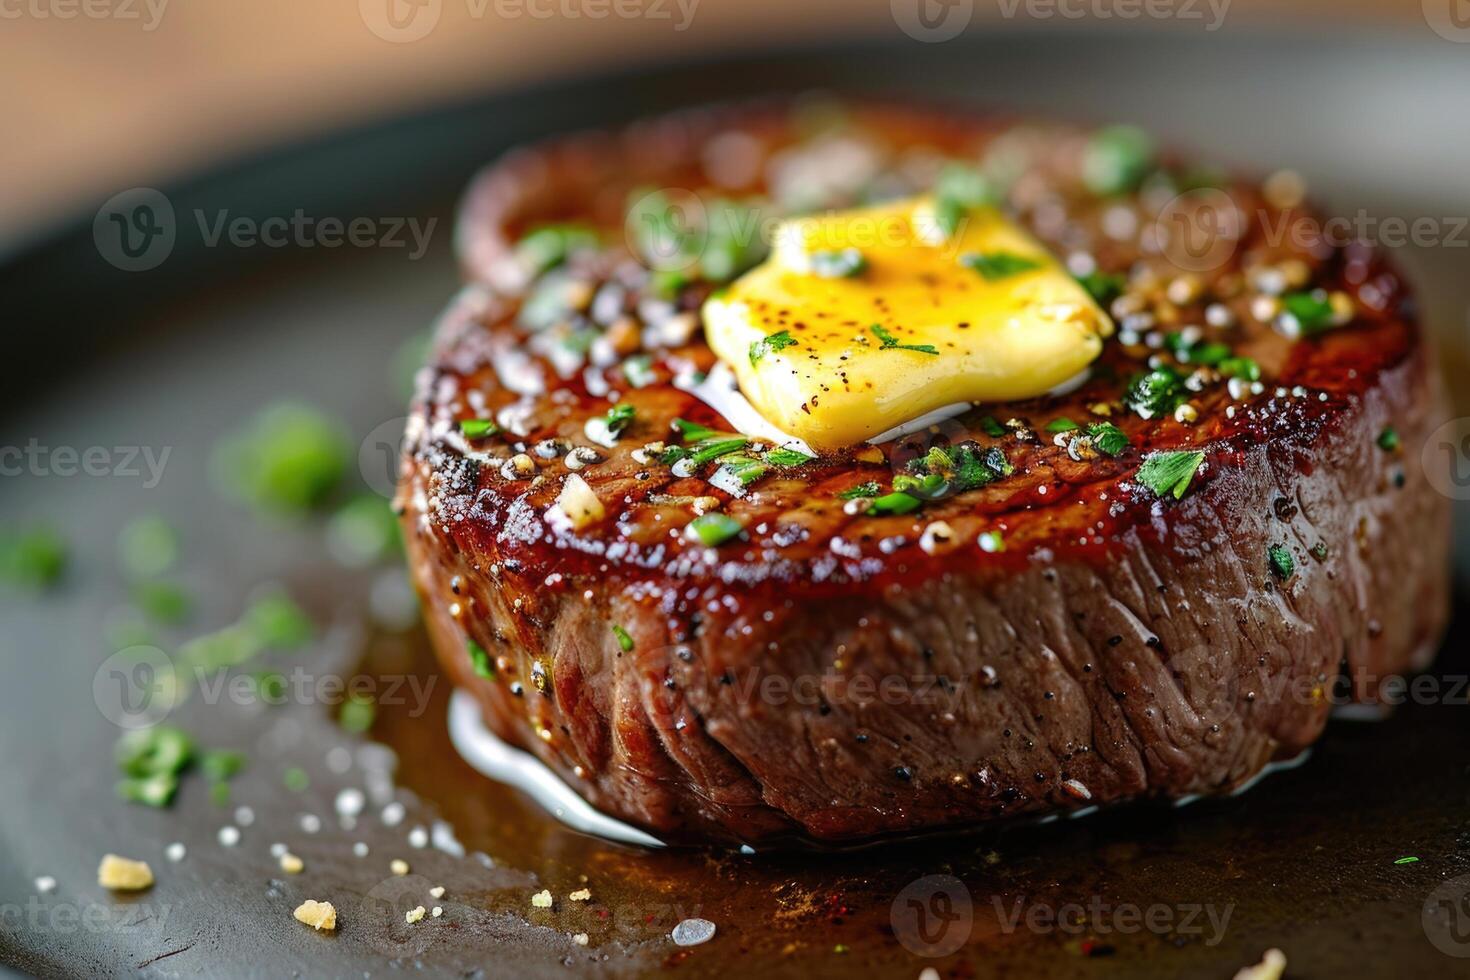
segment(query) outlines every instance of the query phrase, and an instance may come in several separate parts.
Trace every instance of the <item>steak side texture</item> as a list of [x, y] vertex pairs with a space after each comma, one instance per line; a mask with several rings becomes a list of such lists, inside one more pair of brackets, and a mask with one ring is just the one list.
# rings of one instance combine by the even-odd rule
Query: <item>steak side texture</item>
[[[397, 504], [433, 644], [453, 682], [474, 695], [491, 730], [535, 755], [598, 808], [672, 841], [833, 842], [950, 828], [1137, 799], [1226, 793], [1314, 742], [1336, 702], [1371, 699], [1383, 678], [1425, 666], [1440, 637], [1448, 611], [1448, 505], [1412, 460], [1442, 416], [1432, 361], [1400, 277], [1369, 247], [1311, 240], [1312, 216], [1290, 177], [1198, 183], [1188, 163], [1156, 154], [1124, 186], [1098, 190], [1098, 135], [1083, 129], [883, 106], [847, 107], [814, 123], [809, 106], [762, 104], [691, 112], [513, 152], [480, 176], [466, 198], [457, 239], [468, 283], [443, 316], [412, 407]], [[719, 460], [670, 465], [694, 426], [729, 434], [735, 427], [687, 389], [716, 363], [697, 328], [698, 305], [720, 282], [708, 266], [673, 277], [651, 274], [624, 219], [627, 201], [658, 192], [781, 212], [849, 206], [874, 193], [923, 194], [947, 159], [990, 173], [1002, 206], [1092, 286], [1120, 326], [1086, 380], [1066, 394], [976, 409], [891, 442], [767, 466], [747, 487], [718, 480]], [[902, 475], [923, 473], [936, 448], [953, 459], [1002, 461], [985, 483], [927, 497], [905, 514], [872, 505]], [[1166, 213], [1222, 206], [1237, 219], [1228, 246], [1208, 259], [1168, 248]], [[598, 234], [549, 262], [519, 243], [545, 223], [581, 222]], [[1159, 453], [1200, 453], [1182, 487], [1140, 479], [1140, 468]], [[1139, 379], [1162, 365], [1178, 385], [1149, 408]], [[734, 519], [712, 543], [690, 525], [711, 513]], [[1109, 445], [1093, 427], [1106, 421], [1127, 443]], [[614, 405], [634, 410], [608, 438]]]

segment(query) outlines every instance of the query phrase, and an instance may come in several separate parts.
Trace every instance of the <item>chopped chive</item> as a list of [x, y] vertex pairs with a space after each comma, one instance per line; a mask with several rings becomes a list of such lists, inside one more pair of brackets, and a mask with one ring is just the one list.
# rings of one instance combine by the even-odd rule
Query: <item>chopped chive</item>
[[988, 530], [980, 534], [977, 539], [981, 550], [990, 553], [997, 553], [1005, 551], [1005, 543], [1002, 533], [997, 530]]
[[1397, 859], [1393, 862], [1396, 865], [1405, 865], [1419, 862], [1421, 860], [1416, 856], [1405, 856]]
[[795, 449], [780, 447], [769, 451], [765, 455], [766, 461], [774, 465], [783, 466], [797, 466], [817, 459]]
[[908, 492], [896, 491], [885, 495], [874, 498], [867, 513], [874, 515], [900, 515], [912, 512], [921, 506], [922, 501]]
[[1181, 499], [1188, 490], [1197, 471], [1204, 459], [1204, 452], [1200, 450], [1168, 451], [1151, 453], [1145, 459], [1137, 474], [1138, 481], [1151, 490], [1156, 496], [1163, 497], [1172, 495], [1175, 499]]
[[610, 436], [616, 437], [621, 434], [634, 420], [636, 413], [635, 407], [631, 403], [621, 402], [612, 406], [603, 418]]
[[975, 168], [961, 163], [950, 163], [941, 170], [936, 180], [933, 193], [935, 219], [939, 229], [946, 238], [954, 236], [958, 232], [963, 221], [970, 211], [995, 202], [995, 194], [987, 178]]
[[150, 619], [158, 623], [177, 624], [187, 619], [193, 604], [188, 594], [176, 584], [159, 581], [144, 581], [135, 583], [131, 591], [134, 605]]
[[466, 438], [478, 440], [500, 432], [499, 427], [492, 419], [466, 419], [460, 421], [459, 426], [462, 433]]
[[115, 759], [121, 771], [127, 776], [141, 778], [162, 773], [174, 775], [186, 768], [194, 757], [194, 741], [186, 732], [174, 726], [156, 725], [149, 728], [126, 732], [117, 741], [114, 751]]
[[1399, 436], [1395, 428], [1390, 426], [1383, 429], [1377, 439], [1377, 443], [1378, 447], [1387, 452], [1395, 452], [1399, 449], [1401, 444]]
[[748, 354], [751, 365], [757, 365], [767, 354], [780, 352], [788, 347], [797, 345], [797, 341], [791, 337], [789, 331], [783, 330], [752, 343], [749, 348]]
[[989, 283], [1012, 277], [1021, 273], [1041, 268], [1041, 262], [1017, 254], [1003, 251], [984, 253], [968, 253], [960, 257], [960, 263], [978, 273]]
[[308, 510], [326, 502], [345, 476], [354, 451], [344, 427], [312, 407], [294, 403], [281, 403], [264, 409], [241, 430], [221, 443], [211, 461], [212, 475], [222, 491], [260, 509], [275, 512], [296, 512]]
[[1098, 196], [1111, 196], [1130, 192], [1140, 184], [1154, 164], [1154, 142], [1146, 132], [1136, 126], [1116, 125], [1099, 130], [1092, 136], [1084, 150], [1082, 162], [1082, 179], [1088, 189]]
[[1295, 561], [1288, 547], [1282, 544], [1276, 544], [1268, 547], [1268, 559], [1272, 573], [1281, 581], [1289, 580], [1295, 572]]
[[1227, 377], [1238, 377], [1251, 382], [1259, 380], [1261, 376], [1259, 365], [1253, 359], [1246, 357], [1225, 357], [1216, 366], [1221, 374]]
[[715, 547], [728, 541], [740, 534], [743, 530], [743, 525], [735, 519], [725, 514], [717, 512], [709, 512], [694, 518], [687, 527], [686, 532], [707, 547]]
[[309, 786], [309, 778], [305, 770], [299, 767], [288, 767], [283, 774], [283, 785], [292, 792], [304, 792]]
[[370, 697], [355, 693], [345, 701], [338, 715], [338, 724], [341, 729], [352, 734], [365, 734], [370, 731], [376, 716], [376, 703]]
[[1325, 291], [1320, 289], [1307, 292], [1290, 293], [1280, 297], [1285, 317], [1299, 328], [1302, 336], [1310, 336], [1321, 332], [1333, 326], [1333, 309]]
[[1072, 431], [1081, 427], [1069, 418], [1063, 417], [1054, 420], [1045, 427], [1046, 431], [1053, 433], [1059, 433]]
[[23, 530], [0, 528], [0, 580], [30, 589], [43, 589], [54, 585], [59, 579], [66, 565], [67, 551], [64, 541], [52, 530], [42, 527]]
[[903, 344], [894, 336], [877, 322], [869, 328], [880, 341], [880, 349], [899, 349], [923, 353], [931, 355], [939, 355], [938, 349], [931, 345], [923, 344]]
[[1137, 376], [1130, 384], [1124, 394], [1124, 403], [1141, 417], [1146, 419], [1169, 414], [1187, 398], [1182, 376], [1171, 368], [1162, 366]]
[[210, 798], [212, 803], [217, 806], [222, 807], [229, 803], [231, 795], [230, 785], [226, 782], [217, 782], [211, 785], [210, 792]]
[[840, 499], [847, 500], [876, 497], [880, 495], [881, 489], [878, 483], [873, 481], [869, 481], [855, 485], [836, 494]]
[[1106, 308], [1123, 292], [1126, 280], [1122, 275], [1096, 271], [1077, 277], [1077, 280], [1099, 306]]
[[200, 759], [200, 770], [211, 783], [221, 783], [229, 781], [243, 769], [246, 761], [243, 753], [231, 750], [210, 750], [203, 753]]
[[467, 639], [466, 647], [471, 660], [472, 669], [477, 676], [488, 679], [494, 679], [496, 675], [487, 651], [472, 639]]
[[179, 553], [178, 535], [173, 526], [159, 516], [139, 517], [125, 525], [119, 534], [118, 547], [120, 560], [125, 572], [135, 577], [151, 577], [167, 571], [176, 563]]
[[621, 625], [613, 624], [611, 628], [614, 635], [621, 650], [626, 653], [634, 651], [635, 645], [634, 640], [628, 632]]
[[158, 808], [165, 808], [170, 804], [178, 788], [178, 781], [176, 776], [170, 773], [158, 773], [144, 777], [120, 780], [116, 785], [117, 795], [123, 800]]
[[681, 418], [676, 418], [671, 424], [679, 433], [683, 442], [689, 442], [705, 439], [718, 434], [713, 430], [700, 424], [691, 422]]
[[720, 459], [720, 468], [709, 481], [718, 488], [730, 491], [732, 487], [720, 485], [727, 479], [738, 482], [740, 487], [745, 487], [764, 476], [770, 468], [762, 461], [738, 454], [726, 455]]
[[298, 648], [311, 640], [314, 632], [313, 625], [303, 610], [291, 599], [283, 594], [272, 594], [256, 600], [246, 611], [239, 624], [252, 635], [260, 646], [265, 648], [286, 649]]
[[1006, 429], [1002, 426], [1000, 422], [990, 415], [986, 415], [979, 422], [980, 428], [988, 435], [994, 437], [1003, 437], [1006, 433]]

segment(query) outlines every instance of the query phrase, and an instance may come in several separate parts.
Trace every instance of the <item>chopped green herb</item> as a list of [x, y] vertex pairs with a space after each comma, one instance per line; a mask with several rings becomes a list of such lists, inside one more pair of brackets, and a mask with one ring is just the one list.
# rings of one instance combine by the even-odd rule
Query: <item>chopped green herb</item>
[[1216, 365], [1221, 374], [1227, 377], [1238, 377], [1251, 382], [1259, 380], [1261, 376], [1259, 365], [1253, 359], [1246, 357], [1226, 357]]
[[1002, 533], [997, 530], [990, 530], [981, 533], [977, 540], [981, 550], [990, 553], [997, 553], [1005, 551], [1005, 543]]
[[862, 252], [855, 248], [847, 248], [839, 250], [817, 250], [810, 253], [810, 263], [813, 276], [826, 279], [853, 278], [862, 274], [867, 269], [867, 261]]
[[1134, 378], [1124, 395], [1124, 403], [1141, 417], [1147, 419], [1172, 413], [1187, 397], [1187, 391], [1184, 387], [1182, 375], [1164, 365]]
[[1000, 422], [990, 415], [987, 415], [980, 419], [979, 425], [983, 432], [992, 437], [1003, 437], [1006, 433], [1006, 429], [1002, 426]]
[[795, 466], [813, 461], [816, 457], [810, 456], [797, 450], [785, 447], [778, 447], [767, 452], [764, 457], [768, 463], [780, 466]]
[[1125, 433], [1117, 426], [1108, 422], [1099, 422], [1089, 426], [1087, 432], [1097, 450], [1109, 456], [1116, 456], [1128, 449], [1129, 441]]
[[1395, 428], [1390, 426], [1383, 429], [1377, 439], [1377, 444], [1379, 448], [1387, 452], [1395, 452], [1399, 449], [1401, 444], [1399, 436]]
[[262, 702], [269, 704], [279, 704], [284, 703], [287, 689], [287, 680], [279, 671], [262, 671], [252, 675], [256, 685], [257, 695]]
[[657, 296], [667, 300], [675, 299], [690, 282], [689, 278], [682, 270], [656, 270], [651, 275], [649, 281], [650, 290]]
[[978, 273], [987, 281], [993, 282], [1012, 277], [1021, 273], [1041, 268], [1041, 263], [1036, 260], [1005, 251], [983, 253], [970, 253], [960, 256], [960, 263]]
[[186, 665], [208, 671], [215, 671], [243, 664], [261, 652], [262, 646], [258, 634], [241, 624], [234, 624], [190, 640], [180, 646], [178, 652], [179, 659]]
[[609, 435], [615, 437], [621, 434], [634, 420], [636, 413], [635, 405], [625, 402], [621, 402], [612, 406], [606, 414], [604, 419]]
[[114, 749], [115, 759], [121, 771], [127, 776], [139, 778], [160, 774], [176, 775], [189, 765], [193, 758], [195, 749], [193, 739], [179, 727], [165, 725], [157, 725], [147, 728], [128, 731], [119, 738]]
[[1143, 130], [1135, 126], [1119, 125], [1104, 128], [1094, 134], [1084, 150], [1082, 162], [1082, 180], [1091, 192], [1099, 196], [1109, 196], [1127, 193], [1135, 189], [1153, 166], [1155, 148], [1152, 138]]
[[326, 527], [326, 541], [329, 553], [343, 565], [354, 568], [362, 568], [391, 557], [401, 549], [401, 531], [389, 501], [374, 494], [361, 494], [335, 512]]
[[632, 652], [635, 647], [634, 641], [630, 634], [620, 625], [613, 624], [611, 628], [615, 636], [620, 649], [625, 653]]
[[341, 729], [351, 734], [365, 734], [370, 731], [376, 716], [376, 703], [372, 698], [361, 694], [352, 694], [343, 704], [338, 716], [338, 724]]
[[715, 200], [707, 209], [707, 227], [706, 240], [700, 253], [700, 271], [706, 279], [712, 282], [726, 282], [732, 280], [758, 263], [765, 255], [766, 243], [760, 232], [760, 216], [757, 211], [743, 204], [727, 200]]
[[239, 625], [251, 632], [261, 647], [280, 649], [292, 649], [300, 647], [310, 641], [314, 632], [312, 623], [303, 610], [291, 599], [283, 594], [271, 594], [256, 600], [245, 612]]
[[748, 353], [750, 362], [754, 366], [768, 354], [780, 352], [788, 347], [796, 345], [797, 341], [790, 336], [789, 331], [783, 330], [750, 344]]
[[1181, 499], [1188, 490], [1197, 471], [1204, 459], [1204, 452], [1200, 450], [1154, 452], [1148, 455], [1137, 473], [1137, 480], [1159, 497], [1172, 496], [1176, 499]]
[[564, 262], [570, 254], [576, 251], [596, 248], [599, 243], [597, 234], [590, 226], [579, 224], [544, 225], [529, 232], [520, 239], [515, 248], [517, 258], [534, 276]]
[[881, 345], [880, 349], [899, 349], [913, 351], [937, 356], [940, 352], [934, 346], [925, 344], [919, 345], [912, 345], [899, 343], [898, 339], [879, 324], [873, 323], [870, 328], [874, 335], [878, 337]]
[[480, 677], [493, 680], [496, 676], [493, 665], [486, 650], [472, 639], [467, 639], [466, 646], [474, 673]]
[[1053, 433], [1059, 433], [1071, 431], [1078, 429], [1079, 425], [1069, 418], [1063, 417], [1054, 420], [1046, 425], [1046, 431]]
[[[962, 492], [984, 486], [1013, 472], [1014, 468], [999, 447], [984, 448], [972, 441], [947, 449], [938, 446], [932, 447], [924, 457], [910, 461], [908, 467], [911, 471], [941, 478], [942, 483], [936, 486], [926, 483], [908, 487], [930, 497], [942, 496], [949, 492]], [[901, 489], [895, 481], [895, 489]]]
[[747, 486], [764, 476], [769, 470], [768, 466], [760, 460], [738, 454], [723, 456], [719, 470], [709, 481], [717, 487], [729, 491], [729, 487], [721, 485], [721, 473], [726, 474], [742, 486]]
[[1310, 336], [1320, 333], [1333, 325], [1333, 310], [1327, 294], [1324, 290], [1319, 289], [1308, 292], [1289, 293], [1280, 298], [1284, 312], [1283, 316], [1289, 324], [1295, 325], [1303, 336]]
[[647, 387], [655, 381], [656, 377], [652, 369], [652, 356], [648, 354], [637, 354], [624, 359], [622, 363], [622, 369], [624, 376], [632, 387], [637, 388]]
[[1295, 571], [1295, 561], [1289, 548], [1282, 544], [1276, 544], [1268, 547], [1268, 558], [1271, 570], [1276, 577], [1282, 581], [1290, 580]]
[[898, 474], [893, 477], [892, 484], [894, 490], [911, 494], [926, 499], [933, 499], [944, 494], [949, 484], [945, 477], [939, 473], [929, 473], [918, 477], [902, 474]]
[[120, 561], [125, 572], [134, 577], [151, 577], [167, 571], [176, 563], [179, 555], [179, 544], [177, 532], [166, 520], [156, 516], [136, 518], [125, 525], [119, 534], [118, 545]]
[[1319, 541], [1311, 547], [1310, 552], [1315, 559], [1319, 561], [1325, 560], [1330, 552], [1325, 542]]
[[1204, 366], [1217, 366], [1229, 357], [1231, 352], [1226, 344], [1212, 342], [1197, 344], [1182, 352], [1181, 360], [1191, 364], [1196, 364]]
[[687, 442], [702, 440], [717, 435], [715, 431], [705, 426], [677, 417], [671, 424], [673, 428], [679, 432], [682, 441]]
[[345, 429], [315, 409], [296, 403], [282, 403], [264, 409], [241, 430], [222, 442], [212, 457], [211, 466], [214, 480], [223, 492], [263, 510], [277, 512], [303, 511], [324, 503], [340, 483], [354, 454]]
[[200, 759], [200, 770], [210, 782], [221, 783], [229, 781], [243, 769], [246, 761], [243, 753], [231, 750], [211, 750], [203, 753]]
[[1416, 856], [1405, 856], [1397, 859], [1393, 862], [1396, 865], [1405, 865], [1419, 862], [1421, 860]]
[[475, 440], [482, 439], [500, 432], [498, 424], [492, 419], [466, 419], [460, 421], [459, 427], [463, 435], [467, 438]]
[[873, 481], [868, 481], [856, 485], [840, 492], [836, 495], [841, 499], [848, 500], [860, 498], [869, 498], [879, 496], [881, 489], [878, 483]]
[[0, 580], [25, 588], [42, 589], [53, 585], [61, 576], [66, 564], [67, 553], [65, 543], [55, 532], [47, 528], [37, 527], [24, 530], [0, 528]]
[[1107, 308], [1123, 291], [1126, 281], [1122, 275], [1096, 271], [1077, 277], [1077, 281], [1084, 287], [1098, 305]]
[[708, 547], [715, 547], [728, 541], [740, 534], [743, 530], [743, 525], [737, 520], [725, 514], [717, 512], [709, 512], [694, 518], [687, 527], [688, 532], [702, 544]]
[[283, 772], [283, 785], [292, 792], [304, 792], [309, 786], [309, 778], [306, 772], [300, 767], [290, 767]]
[[867, 513], [875, 515], [901, 515], [917, 510], [921, 506], [922, 500], [906, 492], [896, 491], [885, 495], [874, 498]]
[[178, 788], [178, 780], [175, 775], [163, 772], [139, 778], [122, 779], [116, 783], [116, 793], [122, 800], [158, 808], [165, 808], [170, 804]]
[[682, 459], [689, 459], [694, 466], [701, 466], [720, 457], [739, 452], [748, 444], [749, 438], [742, 436], [725, 436], [716, 434], [685, 447], [668, 447], [660, 458], [663, 465], [672, 465]]
[[131, 591], [133, 602], [148, 618], [156, 622], [168, 624], [177, 624], [187, 619], [192, 607], [192, 602], [188, 594], [176, 584], [160, 581], [142, 581], [134, 584]]
[[210, 788], [210, 799], [213, 804], [220, 807], [226, 806], [230, 802], [231, 793], [229, 784], [225, 782], [215, 782]]
[[547, 272], [535, 283], [517, 311], [517, 321], [529, 331], [541, 332], [570, 319], [576, 307], [585, 297], [585, 290], [582, 284], [564, 271], [558, 269]]
[[987, 178], [975, 168], [961, 163], [950, 163], [941, 170], [936, 180], [933, 193], [936, 222], [941, 232], [947, 237], [953, 237], [958, 231], [963, 220], [973, 209], [995, 203], [996, 196]]

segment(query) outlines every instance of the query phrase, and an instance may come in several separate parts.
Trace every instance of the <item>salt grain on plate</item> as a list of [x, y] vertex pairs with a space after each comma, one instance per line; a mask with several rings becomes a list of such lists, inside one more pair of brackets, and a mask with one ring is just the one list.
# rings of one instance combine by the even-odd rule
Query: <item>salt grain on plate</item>
[[431, 915], [436, 918], [440, 917], [442, 915], [443, 911], [442, 907], [438, 906], [434, 906], [431, 911]]
[[714, 936], [717, 927], [712, 921], [696, 918], [690, 918], [682, 921], [675, 926], [670, 936], [676, 945], [684, 947], [699, 945], [708, 941]]
[[270, 850], [271, 857], [278, 859], [288, 852], [289, 848], [285, 843], [277, 842], [271, 845]]
[[445, 888], [442, 886], [435, 886], [429, 890], [430, 896], [437, 899], [442, 898], [445, 893]]
[[328, 769], [335, 774], [342, 775], [350, 771], [352, 763], [352, 756], [349, 750], [341, 746], [335, 746], [327, 752], [325, 758], [325, 763]]
[[42, 894], [47, 894], [55, 890], [57, 883], [55, 878], [51, 876], [42, 876], [35, 879], [34, 884], [37, 891]]
[[343, 816], [356, 816], [361, 813], [365, 805], [365, 796], [361, 790], [353, 787], [349, 787], [341, 790], [336, 796], [335, 805], [336, 812]]
[[253, 809], [247, 806], [242, 806], [235, 809], [235, 823], [242, 827], [249, 827], [254, 823], [255, 817]]
[[573, 942], [581, 946], [587, 946], [589, 942], [589, 935], [584, 933], [573, 934], [572, 938]]
[[390, 869], [393, 874], [399, 876], [403, 876], [409, 873], [409, 866], [407, 862], [401, 859], [393, 859], [390, 863]]
[[314, 834], [318, 832], [321, 828], [321, 821], [319, 817], [314, 814], [303, 814], [300, 818], [299, 823], [301, 828], [305, 833]]
[[232, 847], [239, 843], [241, 836], [240, 830], [236, 827], [232, 825], [226, 825], [218, 831], [218, 840], [221, 845], [227, 847]]
[[168, 845], [165, 851], [165, 855], [168, 860], [172, 862], [177, 863], [183, 860], [187, 853], [186, 846], [181, 842], [175, 842]]
[[417, 849], [421, 849], [427, 846], [429, 841], [428, 831], [424, 828], [420, 826], [413, 828], [408, 835], [408, 843], [413, 847]]
[[384, 825], [390, 827], [398, 825], [405, 818], [405, 807], [400, 803], [395, 801], [386, 805], [381, 812], [381, 820]]
[[550, 890], [544, 890], [532, 896], [531, 901], [533, 907], [540, 908], [552, 908], [553, 900]]
[[369, 846], [364, 842], [359, 841], [353, 844], [353, 852], [356, 857], [362, 858], [367, 856], [370, 852]]

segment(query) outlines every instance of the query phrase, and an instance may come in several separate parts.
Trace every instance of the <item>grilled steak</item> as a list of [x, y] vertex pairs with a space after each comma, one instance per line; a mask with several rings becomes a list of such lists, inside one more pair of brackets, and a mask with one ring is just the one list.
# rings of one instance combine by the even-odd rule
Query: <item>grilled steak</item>
[[[765, 842], [788, 837], [833, 841], [952, 827], [1133, 799], [1227, 792], [1318, 737], [1335, 700], [1370, 697], [1382, 677], [1425, 665], [1445, 625], [1448, 506], [1398, 447], [1420, 445], [1435, 423], [1437, 383], [1403, 283], [1368, 247], [1315, 242], [1296, 180], [1209, 181], [1181, 161], [1155, 157], [1115, 188], [1088, 131], [883, 108], [848, 109], [838, 121], [800, 107], [762, 105], [681, 115], [518, 152], [485, 172], [467, 196], [458, 239], [469, 284], [445, 314], [414, 402], [399, 498], [414, 573], [438, 655], [499, 736], [533, 752], [598, 807], [669, 839]], [[715, 364], [696, 317], [717, 276], [651, 274], [624, 233], [625, 202], [654, 187], [810, 210], [926, 190], [946, 158], [1008, 172], [1002, 206], [1067, 264], [1111, 310], [1119, 330], [1080, 387], [1040, 399], [979, 407], [895, 440], [805, 459], [769, 455], [759, 439], [735, 445], [754, 470], [733, 468], [718, 441], [737, 427], [688, 389]], [[1170, 240], [1170, 213], [1197, 219], [1204, 208], [1217, 235], [1204, 243]], [[564, 228], [525, 243], [538, 224], [571, 220], [603, 230], [594, 247]]]

